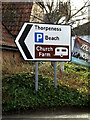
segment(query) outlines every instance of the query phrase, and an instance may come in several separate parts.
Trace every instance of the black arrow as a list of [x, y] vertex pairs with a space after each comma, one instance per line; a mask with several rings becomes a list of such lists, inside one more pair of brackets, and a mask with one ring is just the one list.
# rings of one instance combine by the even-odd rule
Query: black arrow
[[28, 23], [22, 34], [19, 40], [19, 43], [22, 48], [22, 49], [25, 54], [28, 60], [29, 59], [33, 59], [27, 47], [24, 42], [26, 37], [27, 37], [28, 34], [30, 30], [33, 25], [29, 24]]

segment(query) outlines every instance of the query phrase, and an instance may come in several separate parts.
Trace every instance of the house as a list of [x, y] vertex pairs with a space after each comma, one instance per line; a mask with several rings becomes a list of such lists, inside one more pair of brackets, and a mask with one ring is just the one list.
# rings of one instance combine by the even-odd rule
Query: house
[[26, 22], [44, 22], [44, 11], [42, 7], [41, 7], [39, 3], [33, 2], [2, 2], [2, 40], [0, 40], [0, 54], [2, 54], [2, 56], [0, 56], [0, 61], [2, 61], [3, 65], [5, 62], [5, 64], [9, 63], [10, 64], [14, 64], [18, 63], [23, 62], [23, 59], [14, 41], [19, 32], [21, 28], [25, 21]]

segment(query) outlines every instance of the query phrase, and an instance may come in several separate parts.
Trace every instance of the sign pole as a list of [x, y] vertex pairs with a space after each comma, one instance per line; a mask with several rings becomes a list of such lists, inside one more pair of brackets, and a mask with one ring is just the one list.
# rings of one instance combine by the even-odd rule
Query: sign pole
[[54, 62], [54, 85], [56, 89], [57, 87], [57, 62]]
[[35, 62], [35, 90], [38, 91], [38, 62]]

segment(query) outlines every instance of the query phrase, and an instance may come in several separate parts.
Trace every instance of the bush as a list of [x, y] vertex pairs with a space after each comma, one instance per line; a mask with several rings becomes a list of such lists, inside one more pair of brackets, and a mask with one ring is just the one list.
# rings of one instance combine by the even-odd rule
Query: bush
[[51, 79], [44, 77], [41, 75], [39, 75], [39, 85], [38, 92], [35, 91], [35, 74], [33, 73], [17, 73], [15, 74], [3, 77], [3, 88], [2, 86], [3, 94], [3, 111], [17, 110], [26, 109], [32, 109], [48, 107], [53, 107], [66, 106], [70, 105], [77, 106], [88, 106], [89, 99], [87, 95], [78, 91], [78, 90], [68, 87], [70, 86], [61, 85], [61, 84], [56, 87], [58, 88], [54, 88], [54, 81]]

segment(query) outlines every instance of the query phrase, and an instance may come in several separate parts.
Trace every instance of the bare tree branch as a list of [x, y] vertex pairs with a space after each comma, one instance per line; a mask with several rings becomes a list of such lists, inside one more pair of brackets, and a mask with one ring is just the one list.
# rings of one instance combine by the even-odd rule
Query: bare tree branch
[[86, 7], [89, 5], [86, 6], [86, 4], [90, 1], [88, 0], [89, 1], [85, 2], [85, 4], [75, 13], [71, 16], [71, 18], [78, 14], [78, 13]]
[[[45, 11], [47, 15], [47, 19], [50, 21], [50, 20], [49, 16], [48, 11], [44, 3], [45, 2], [39, 2], [39, 3], [43, 8]], [[47, 1], [47, 3], [48, 3], [48, 2]]]
[[84, 17], [83, 18], [74, 20], [68, 23], [69, 24], [73, 24], [78, 21], [85, 20], [89, 18]]
[[41, 21], [44, 22], [45, 22], [45, 21], [34, 15], [30, 15], [33, 16], [35, 18], [36, 18]]

